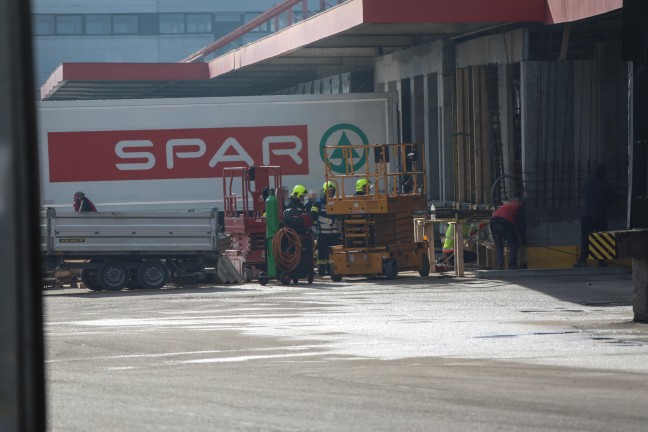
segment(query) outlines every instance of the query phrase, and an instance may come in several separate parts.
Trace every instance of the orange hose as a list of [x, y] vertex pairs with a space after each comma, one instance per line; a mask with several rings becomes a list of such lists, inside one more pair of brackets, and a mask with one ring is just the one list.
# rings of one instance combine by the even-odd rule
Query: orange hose
[[[275, 263], [280, 270], [289, 272], [297, 268], [301, 259], [301, 239], [298, 233], [292, 229], [285, 226], [275, 233], [273, 240], [273, 252], [275, 259]], [[282, 247], [282, 243], [285, 238], [286, 243], [285, 247]], [[288, 252], [292, 247], [294, 247], [292, 252]]]

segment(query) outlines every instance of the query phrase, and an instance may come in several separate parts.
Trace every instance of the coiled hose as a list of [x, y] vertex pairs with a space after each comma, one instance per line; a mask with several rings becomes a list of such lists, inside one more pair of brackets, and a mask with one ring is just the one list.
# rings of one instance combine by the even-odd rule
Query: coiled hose
[[300, 235], [294, 230], [287, 227], [283, 227], [274, 234], [272, 247], [277, 267], [281, 270], [289, 272], [297, 268], [301, 259], [301, 251], [302, 247]]

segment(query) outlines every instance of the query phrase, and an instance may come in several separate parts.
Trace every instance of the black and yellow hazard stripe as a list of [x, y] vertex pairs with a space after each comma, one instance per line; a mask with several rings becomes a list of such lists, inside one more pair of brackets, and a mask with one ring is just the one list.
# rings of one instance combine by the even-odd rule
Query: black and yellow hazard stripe
[[615, 234], [608, 232], [596, 232], [589, 235], [589, 253], [592, 258], [599, 260], [614, 260], [617, 256], [617, 248]]

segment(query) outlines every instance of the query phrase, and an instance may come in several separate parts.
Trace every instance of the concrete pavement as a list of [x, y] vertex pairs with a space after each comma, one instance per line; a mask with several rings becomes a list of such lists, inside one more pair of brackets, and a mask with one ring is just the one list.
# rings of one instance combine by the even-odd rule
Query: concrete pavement
[[648, 325], [632, 322], [632, 283], [629, 275], [496, 279], [457, 278], [438, 275], [421, 278], [412, 273], [392, 281], [359, 279], [337, 283], [318, 278], [313, 284], [200, 286], [114, 293], [97, 293], [76, 289], [45, 291], [47, 358], [51, 431], [174, 430], [202, 431], [225, 430], [475, 430], [484, 431], [523, 430], [644, 431], [648, 422]]

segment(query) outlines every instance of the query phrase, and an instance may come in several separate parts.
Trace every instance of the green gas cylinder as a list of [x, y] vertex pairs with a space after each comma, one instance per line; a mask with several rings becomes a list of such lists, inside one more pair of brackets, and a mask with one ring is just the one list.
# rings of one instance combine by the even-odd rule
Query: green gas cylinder
[[268, 196], [265, 202], [266, 206], [265, 216], [266, 214], [266, 255], [267, 273], [269, 277], [275, 277], [277, 274], [272, 242], [275, 235], [279, 229], [279, 220], [278, 201], [275, 194], [275, 190], [271, 188]]

